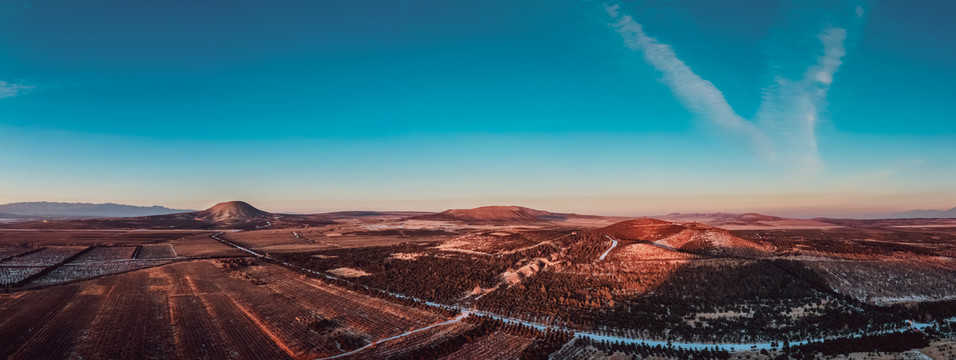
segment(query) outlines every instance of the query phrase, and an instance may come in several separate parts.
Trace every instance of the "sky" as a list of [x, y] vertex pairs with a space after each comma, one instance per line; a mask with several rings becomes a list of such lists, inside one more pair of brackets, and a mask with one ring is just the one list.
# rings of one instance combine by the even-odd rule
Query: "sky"
[[630, 216], [688, 212], [757, 212], [796, 217], [849, 216], [915, 209], [944, 209], [956, 206], [956, 49], [950, 38], [956, 31], [956, 1], [513, 1], [122, 1], [97, 0], [21, 1], [0, 1], [0, 203], [26, 201], [109, 202], [200, 209], [225, 200], [244, 200], [271, 212], [317, 212], [347, 210], [426, 210], [512, 204], [557, 211]]

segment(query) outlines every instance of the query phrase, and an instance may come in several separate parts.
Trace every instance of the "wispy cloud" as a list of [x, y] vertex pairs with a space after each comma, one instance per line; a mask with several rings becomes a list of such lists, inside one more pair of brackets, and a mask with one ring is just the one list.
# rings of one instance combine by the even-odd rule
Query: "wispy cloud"
[[691, 68], [678, 58], [670, 46], [659, 42], [645, 33], [642, 26], [627, 15], [620, 15], [618, 5], [606, 7], [607, 13], [618, 21], [613, 25], [619, 34], [624, 38], [626, 46], [633, 50], [642, 52], [645, 60], [664, 75], [663, 80], [682, 104], [697, 115], [706, 118], [720, 126], [747, 136], [758, 149], [765, 153], [770, 150], [765, 136], [754, 125], [737, 114], [728, 103], [722, 92], [711, 83], [694, 73]]
[[[626, 46], [631, 49], [642, 53], [646, 62], [663, 74], [663, 84], [669, 87], [679, 101], [691, 112], [719, 126], [744, 135], [756, 148], [762, 157], [790, 163], [802, 171], [815, 171], [822, 167], [818, 151], [815, 129], [820, 116], [819, 112], [825, 105], [826, 94], [846, 52], [844, 45], [847, 34], [845, 29], [829, 26], [817, 35], [823, 47], [823, 53], [805, 72], [802, 77], [796, 81], [777, 75], [774, 82], [763, 90], [762, 102], [755, 120], [745, 119], [735, 112], [721, 92], [714, 84], [698, 75], [678, 57], [671, 46], [659, 42], [645, 33], [643, 26], [628, 15], [622, 14], [618, 5], [605, 6], [606, 13], [616, 21], [612, 25], [623, 38]], [[858, 16], [862, 16], [862, 9], [858, 9]]]
[[846, 30], [842, 28], [828, 27], [817, 36], [823, 47], [823, 53], [813, 65], [809, 66], [800, 79], [795, 81], [776, 74], [773, 84], [763, 89], [764, 97], [756, 116], [760, 128], [774, 141], [780, 160], [792, 163], [799, 169], [809, 171], [819, 170], [823, 165], [819, 157], [816, 130], [820, 117], [820, 111], [826, 107], [826, 95], [833, 81], [833, 76], [842, 64], [842, 58], [845, 54], [844, 42], [846, 38]]
[[34, 86], [18, 84], [14, 84], [8, 83], [4, 81], [0, 81], [0, 99], [5, 98], [16, 96], [31, 90], [35, 88]]

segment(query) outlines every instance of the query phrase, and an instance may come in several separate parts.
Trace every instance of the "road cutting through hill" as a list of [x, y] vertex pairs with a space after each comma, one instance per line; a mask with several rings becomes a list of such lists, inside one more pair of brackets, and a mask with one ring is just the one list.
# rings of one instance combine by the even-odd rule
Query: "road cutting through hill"
[[607, 235], [605, 235], [606, 238], [612, 241], [612, 245], [600, 256], [598, 260], [605, 260], [606, 256], [618, 245], [618, 240], [614, 239]]

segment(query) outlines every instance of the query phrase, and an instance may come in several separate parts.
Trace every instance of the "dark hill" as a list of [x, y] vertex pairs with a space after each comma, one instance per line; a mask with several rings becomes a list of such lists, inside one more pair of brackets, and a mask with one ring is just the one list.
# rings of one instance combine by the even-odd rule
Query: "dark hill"
[[446, 221], [458, 221], [468, 223], [521, 223], [534, 222], [557, 221], [563, 220], [567, 218], [567, 214], [560, 214], [518, 206], [487, 206], [470, 209], [451, 209], [439, 213], [424, 215], [413, 217], [413, 219], [423, 220]]
[[195, 219], [198, 220], [213, 222], [238, 222], [275, 217], [272, 214], [258, 209], [248, 203], [241, 201], [230, 201], [216, 204], [208, 209], [201, 211], [195, 213]]

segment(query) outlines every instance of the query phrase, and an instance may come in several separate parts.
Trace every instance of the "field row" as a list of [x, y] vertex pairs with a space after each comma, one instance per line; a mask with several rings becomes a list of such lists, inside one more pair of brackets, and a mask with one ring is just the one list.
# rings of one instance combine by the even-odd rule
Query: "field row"
[[[0, 358], [26, 359], [45, 358], [256, 358], [262, 359], [323, 357], [358, 348], [372, 342], [447, 320], [442, 316], [426, 311], [392, 303], [331, 286], [273, 265], [252, 265], [236, 270], [223, 269], [213, 261], [195, 261], [167, 265], [55, 287], [0, 295]], [[61, 268], [83, 267], [75, 265]]]
[[32, 285], [46, 285], [90, 278], [164, 264], [177, 258], [175, 251], [169, 244], [149, 244], [140, 246], [97, 246], [93, 247], [61, 246], [52, 246], [36, 248], [18, 247], [0, 248], [0, 254], [10, 254], [0, 264], [0, 287]]
[[209, 231], [191, 231], [173, 230], [169, 231], [157, 230], [16, 230], [0, 229], [0, 246], [18, 246], [24, 244], [28, 244], [32, 246], [115, 246], [129, 246], [161, 243], [193, 235], [209, 234]]
[[76, 254], [87, 247], [83, 246], [64, 246], [60, 247], [46, 247], [38, 251], [31, 252], [23, 255], [10, 258], [0, 263], [0, 266], [51, 266], [61, 262], [66, 259]]

